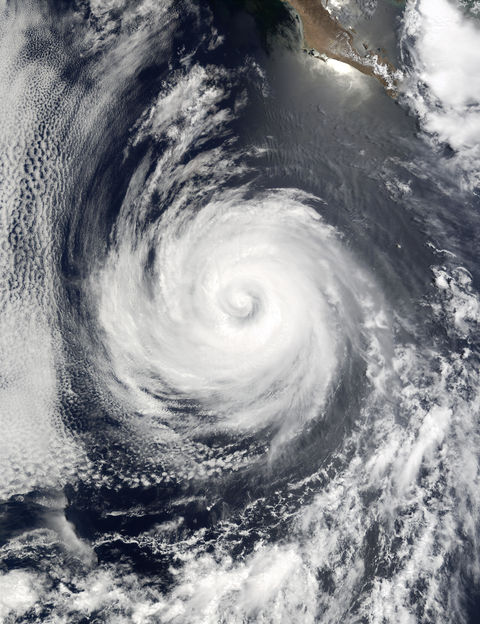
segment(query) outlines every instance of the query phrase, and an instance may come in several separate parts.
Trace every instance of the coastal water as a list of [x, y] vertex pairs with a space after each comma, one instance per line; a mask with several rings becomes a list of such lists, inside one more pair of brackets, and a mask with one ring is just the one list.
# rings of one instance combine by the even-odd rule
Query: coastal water
[[[418, 43], [419, 28], [429, 29], [428, 2], [358, 4], [358, 34], [376, 41], [405, 75], [397, 98], [388, 96], [380, 82], [342, 63], [305, 54], [295, 20], [274, 2], [271, 11], [234, 3], [143, 2], [134, 7], [121, 1], [4, 5], [2, 16], [1, 108], [2, 184], [0, 345], [2, 349], [0, 479], [1, 546], [0, 615], [7, 622], [474, 622], [478, 619], [479, 277], [480, 205], [474, 143], [454, 134], [445, 120], [463, 107], [463, 100], [439, 100], [428, 50]], [[478, 35], [475, 18], [456, 6], [459, 27]], [[464, 95], [474, 111], [477, 92]], [[432, 131], [440, 110], [444, 124]]]

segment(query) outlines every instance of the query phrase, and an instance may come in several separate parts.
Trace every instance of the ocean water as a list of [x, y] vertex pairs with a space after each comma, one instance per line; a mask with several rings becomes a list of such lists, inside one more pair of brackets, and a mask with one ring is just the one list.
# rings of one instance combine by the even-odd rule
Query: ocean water
[[399, 97], [391, 99], [378, 81], [336, 61], [323, 61], [303, 51], [298, 21], [284, 5], [228, 2], [87, 0], [70, 3], [4, 2], [0, 22], [0, 201], [0, 355], [0, 620], [7, 622], [268, 623], [479, 622], [479, 448], [479, 244], [480, 32], [478, 3], [448, 0], [393, 2], [331, 2], [331, 12], [387, 53], [399, 70]]

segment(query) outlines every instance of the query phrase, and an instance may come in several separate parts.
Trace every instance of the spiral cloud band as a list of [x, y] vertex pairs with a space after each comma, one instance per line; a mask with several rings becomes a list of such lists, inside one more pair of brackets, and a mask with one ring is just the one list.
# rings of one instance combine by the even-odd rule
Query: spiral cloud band
[[[398, 27], [401, 11], [404, 86], [397, 107], [367, 75], [341, 74], [338, 67], [303, 52], [299, 24], [286, 9], [264, 50], [259, 25], [231, 2], [84, 0], [76, 3], [7, 3], [2, 10], [0, 80], [0, 162], [5, 180], [0, 186], [3, 225], [0, 232], [0, 351], [3, 357], [0, 384], [0, 489], [3, 544], [0, 548], [0, 621], [191, 623], [356, 623], [470, 622], [466, 600], [480, 585], [479, 353], [478, 195], [470, 192], [478, 177], [475, 150], [449, 121], [465, 114], [474, 119], [473, 79], [460, 94], [434, 93], [443, 72], [435, 64], [442, 15], [457, 15], [452, 40], [479, 33], [471, 6], [468, 18], [448, 0], [396, 3], [342, 1], [342, 15], [376, 16], [367, 22], [382, 36]], [[436, 148], [418, 139], [418, 131], [427, 130]], [[455, 154], [440, 145], [448, 139]]]
[[324, 224], [308, 203], [308, 196], [289, 190], [276, 190], [248, 200], [237, 191], [228, 193], [198, 211], [168, 212], [137, 241], [132, 232], [122, 231], [122, 244], [111, 253], [100, 275], [98, 312], [115, 375], [138, 401], [143, 395], [172, 403], [187, 397], [197, 402], [199, 414], [214, 416], [215, 423], [227, 427], [260, 429], [273, 421], [295, 427], [298, 422], [321, 411], [348, 344], [359, 341], [352, 315], [361, 313], [359, 303], [368, 291], [367, 280], [340, 242], [332, 228]]

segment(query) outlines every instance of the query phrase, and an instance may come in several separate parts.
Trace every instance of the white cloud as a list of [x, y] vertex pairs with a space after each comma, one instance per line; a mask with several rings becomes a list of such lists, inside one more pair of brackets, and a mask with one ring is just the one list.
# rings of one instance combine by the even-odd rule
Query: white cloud
[[409, 77], [405, 82], [403, 96], [420, 120], [422, 128], [437, 141], [449, 144], [456, 154], [449, 165], [462, 171], [464, 184], [471, 187], [480, 183], [480, 168], [477, 163], [480, 156], [480, 51], [480, 26], [475, 19], [468, 17], [461, 6], [449, 0], [411, 0], [406, 9], [403, 35], [404, 51], [408, 52], [411, 62]]

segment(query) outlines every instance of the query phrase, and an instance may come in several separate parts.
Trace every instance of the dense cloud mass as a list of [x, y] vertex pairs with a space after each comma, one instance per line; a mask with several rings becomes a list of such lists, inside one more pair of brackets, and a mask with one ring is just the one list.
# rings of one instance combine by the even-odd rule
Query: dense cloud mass
[[406, 3], [330, 2], [329, 11], [364, 36], [376, 34], [395, 64], [399, 95], [395, 101], [374, 78], [338, 61], [322, 60], [303, 51], [299, 26], [291, 12], [274, 2], [266, 8], [220, 3], [90, 0], [66, 4], [3, 3], [0, 22], [0, 178], [0, 355], [0, 513], [0, 619], [5, 622], [264, 623], [471, 623], [478, 617], [480, 483], [479, 478], [479, 241], [480, 34], [478, 2], [410, 0]]
[[405, 86], [405, 97], [419, 119], [423, 129], [437, 141], [447, 145], [454, 151], [453, 164], [456, 175], [461, 175], [464, 184], [471, 188], [479, 186], [478, 169], [480, 134], [480, 75], [478, 71], [480, 60], [480, 25], [474, 15], [467, 14], [462, 3], [455, 4], [447, 0], [421, 0], [407, 5], [403, 28], [404, 49], [412, 63]]

